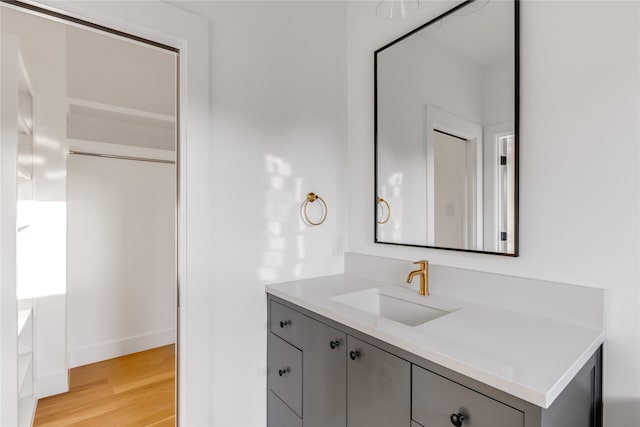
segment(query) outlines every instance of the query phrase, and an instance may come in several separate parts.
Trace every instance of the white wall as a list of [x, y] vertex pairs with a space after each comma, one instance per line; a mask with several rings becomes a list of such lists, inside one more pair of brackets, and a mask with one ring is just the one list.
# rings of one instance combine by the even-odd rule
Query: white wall
[[70, 155], [68, 162], [68, 185], [67, 190], [68, 236], [67, 335], [70, 368], [168, 344], [175, 343], [176, 315], [175, 282], [175, 165], [168, 164]]
[[514, 108], [513, 104], [514, 92], [514, 85], [505, 84], [505, 82], [513, 81], [514, 62], [512, 56], [511, 60], [495, 63], [483, 69], [483, 90], [482, 121], [483, 126], [489, 126], [509, 122], [514, 120]]
[[[211, 426], [262, 426], [266, 420], [266, 300], [263, 286], [267, 283], [341, 272], [344, 240], [345, 181], [342, 162], [345, 158], [345, 4], [335, 2], [260, 2], [181, 2], [175, 3], [210, 20], [212, 129], [211, 190], [213, 201], [214, 248], [211, 259], [215, 276], [210, 304], [213, 328]], [[318, 227], [306, 227], [300, 220], [299, 209], [308, 192], [315, 192], [326, 200], [328, 211], [326, 222]]]
[[373, 74], [372, 51], [441, 12], [447, 5], [443, 3], [421, 3], [420, 13], [405, 22], [380, 21], [374, 16], [376, 2], [348, 2], [348, 51], [349, 195], [349, 251], [407, 259], [426, 258], [437, 264], [603, 288], [608, 290], [608, 336], [605, 348], [605, 426], [610, 427], [640, 425], [640, 360], [639, 225], [639, 96], [639, 6], [637, 2], [584, 1], [521, 2], [521, 19], [520, 258], [512, 258], [373, 244], [371, 221], [371, 201], [373, 197]]

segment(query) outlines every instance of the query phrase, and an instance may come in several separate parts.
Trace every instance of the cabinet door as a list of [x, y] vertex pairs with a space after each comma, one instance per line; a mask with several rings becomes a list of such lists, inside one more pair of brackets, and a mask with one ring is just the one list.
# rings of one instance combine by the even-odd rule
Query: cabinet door
[[406, 361], [351, 336], [348, 336], [347, 355], [347, 418], [349, 427], [395, 427], [410, 426], [411, 374], [410, 364]]
[[474, 391], [429, 371], [414, 365], [413, 370], [413, 419], [425, 426], [450, 426], [455, 424], [451, 417], [457, 417], [461, 426], [478, 427], [524, 427], [524, 414], [520, 411]]
[[277, 396], [272, 391], [268, 391], [267, 406], [267, 427], [302, 427], [302, 420]]
[[303, 403], [304, 427], [346, 427], [346, 334], [310, 318], [306, 318], [305, 327], [305, 338], [303, 350]]

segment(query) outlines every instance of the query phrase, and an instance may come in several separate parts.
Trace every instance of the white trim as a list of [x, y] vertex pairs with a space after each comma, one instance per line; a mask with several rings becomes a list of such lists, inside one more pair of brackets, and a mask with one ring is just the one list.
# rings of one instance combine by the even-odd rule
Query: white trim
[[17, 311], [16, 276], [16, 236], [17, 196], [16, 191], [17, 181], [18, 113], [19, 67], [18, 40], [13, 36], [3, 34], [0, 40], [1, 71], [0, 78], [0, 207], [0, 278], [0, 426], [18, 425], [18, 361], [17, 332], [18, 328]]
[[485, 224], [493, 228], [486, 230], [491, 234], [487, 240], [494, 246], [488, 250], [499, 252], [506, 252], [506, 248], [501, 248], [502, 244], [500, 240], [500, 224], [499, 205], [500, 201], [499, 192], [499, 183], [497, 171], [499, 170], [499, 158], [501, 154], [498, 145], [500, 137], [514, 132], [514, 126], [513, 121], [486, 126], [484, 130], [484, 136], [486, 143], [487, 152], [485, 153], [488, 158], [488, 162], [485, 162], [486, 171], [485, 172], [485, 178], [491, 186], [492, 195], [487, 195], [493, 199], [487, 201], [487, 207], [491, 206], [492, 211], [488, 213], [486, 208], [484, 213], [489, 216], [491, 223]]
[[147, 334], [126, 338], [91, 346], [75, 349], [68, 350], [68, 365], [69, 369], [117, 357], [175, 343], [176, 333], [176, 329], [167, 329], [167, 330], [152, 332]]
[[210, 284], [213, 279], [210, 258], [212, 240], [210, 217], [212, 196], [209, 190], [210, 181], [209, 116], [209, 29], [207, 20], [160, 1], [130, 2], [96, 2], [60, 0], [24, 0], [29, 3], [180, 49], [180, 72], [179, 123], [180, 133], [178, 159], [179, 180], [178, 225], [178, 276], [180, 284], [178, 291], [180, 303], [178, 345], [178, 388], [177, 422], [179, 426], [212, 425], [210, 403], [212, 399], [211, 382]]
[[469, 141], [471, 150], [467, 152], [467, 163], [473, 165], [475, 174], [468, 176], [469, 189], [471, 193], [469, 199], [471, 203], [466, 213], [467, 217], [472, 217], [473, 221], [464, 221], [469, 228], [465, 230], [466, 249], [483, 250], [483, 137], [482, 126], [432, 105], [426, 105], [425, 112], [425, 131], [427, 182], [427, 246], [435, 246], [435, 205], [434, 200], [435, 196], [434, 175], [434, 141], [433, 130], [439, 130], [451, 134]]

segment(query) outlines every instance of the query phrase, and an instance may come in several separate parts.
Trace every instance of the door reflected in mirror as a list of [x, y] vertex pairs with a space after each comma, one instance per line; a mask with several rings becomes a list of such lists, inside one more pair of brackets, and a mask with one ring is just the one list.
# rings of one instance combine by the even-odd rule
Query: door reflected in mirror
[[516, 42], [518, 26], [518, 1], [476, 0], [463, 3], [376, 51], [375, 56], [376, 88], [375, 98], [376, 108], [376, 182], [376, 242], [489, 253], [517, 256], [518, 252], [518, 186], [518, 51]]

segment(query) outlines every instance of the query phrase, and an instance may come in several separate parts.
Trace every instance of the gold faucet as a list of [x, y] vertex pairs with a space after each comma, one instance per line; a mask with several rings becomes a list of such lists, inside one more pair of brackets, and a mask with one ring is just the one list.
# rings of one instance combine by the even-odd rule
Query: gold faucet
[[420, 285], [419, 294], [423, 296], [429, 295], [428, 277], [428, 264], [429, 264], [427, 260], [421, 260], [413, 263], [420, 265], [420, 269], [410, 272], [407, 279], [407, 283], [411, 283], [413, 279], [416, 275], [420, 275]]

